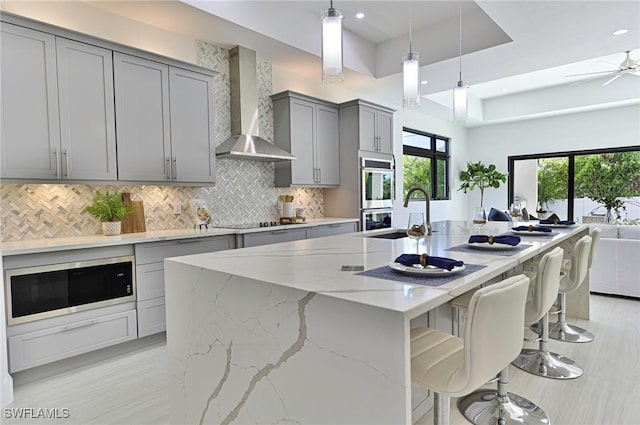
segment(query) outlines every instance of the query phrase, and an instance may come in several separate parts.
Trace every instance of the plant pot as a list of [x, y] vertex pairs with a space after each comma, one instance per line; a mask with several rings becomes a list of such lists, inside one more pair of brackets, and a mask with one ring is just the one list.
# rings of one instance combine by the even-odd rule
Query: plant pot
[[107, 236], [111, 236], [120, 235], [121, 233], [121, 222], [119, 221], [116, 221], [112, 222], [102, 222], [103, 235]]

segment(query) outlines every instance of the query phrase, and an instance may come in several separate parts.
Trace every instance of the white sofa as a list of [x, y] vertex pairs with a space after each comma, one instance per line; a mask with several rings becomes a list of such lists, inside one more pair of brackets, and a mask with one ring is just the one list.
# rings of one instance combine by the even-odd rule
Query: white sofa
[[589, 224], [590, 231], [597, 226], [602, 229], [600, 244], [592, 265], [590, 276], [590, 291], [599, 293], [620, 295], [640, 298], [640, 226], [635, 225], [613, 225], [598, 223]]

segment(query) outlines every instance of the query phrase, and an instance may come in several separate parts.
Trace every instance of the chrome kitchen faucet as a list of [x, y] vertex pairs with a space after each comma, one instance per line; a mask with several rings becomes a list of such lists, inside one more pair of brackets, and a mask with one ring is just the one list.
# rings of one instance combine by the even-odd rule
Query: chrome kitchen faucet
[[409, 200], [414, 191], [420, 191], [424, 193], [425, 197], [426, 204], [425, 215], [427, 231], [427, 235], [432, 235], [432, 229], [430, 217], [430, 197], [428, 193], [424, 188], [418, 187], [412, 187], [407, 193], [404, 202], [404, 207], [408, 207]]

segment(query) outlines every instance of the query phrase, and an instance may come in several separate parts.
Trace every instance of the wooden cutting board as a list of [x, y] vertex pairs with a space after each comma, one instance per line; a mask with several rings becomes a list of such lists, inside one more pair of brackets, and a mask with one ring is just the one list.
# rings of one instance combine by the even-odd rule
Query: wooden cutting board
[[122, 193], [122, 198], [124, 203], [133, 206], [134, 210], [123, 219], [121, 225], [121, 233], [131, 233], [146, 232], [146, 225], [144, 211], [143, 201], [131, 201], [130, 193]]

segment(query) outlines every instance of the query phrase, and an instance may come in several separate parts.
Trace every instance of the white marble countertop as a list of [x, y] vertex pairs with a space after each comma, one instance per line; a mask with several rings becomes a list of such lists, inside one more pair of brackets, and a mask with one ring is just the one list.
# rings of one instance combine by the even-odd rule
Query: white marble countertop
[[241, 229], [212, 227], [208, 229], [199, 230], [191, 229], [182, 229], [151, 231], [140, 233], [133, 233], [114, 236], [92, 235], [62, 238], [51, 238], [31, 240], [6, 242], [2, 243], [1, 250], [3, 256], [17, 255], [90, 248], [133, 244], [167, 240], [173, 240], [236, 234], [241, 234], [279, 230], [283, 230], [353, 222], [358, 222], [357, 218], [316, 218], [314, 219], [307, 219], [304, 223], [274, 226], [272, 227]]
[[491, 234], [496, 235], [508, 232], [511, 224], [504, 222], [490, 222], [480, 232], [464, 221], [434, 222], [434, 234], [421, 242], [421, 251], [431, 255], [459, 259], [468, 264], [486, 265], [487, 267], [438, 287], [407, 284], [401, 282], [361, 276], [351, 271], [341, 271], [343, 265], [360, 265], [369, 270], [389, 264], [401, 253], [416, 253], [416, 241], [407, 238], [391, 240], [365, 237], [373, 233], [384, 233], [384, 231], [365, 232], [226, 251], [173, 258], [168, 260], [227, 274], [316, 293], [376, 307], [402, 312], [411, 318], [416, 317], [485, 282], [507, 271], [583, 230], [582, 226], [554, 229], [552, 236], [522, 236], [522, 242], [533, 246], [509, 256], [503, 256], [487, 251], [468, 252], [444, 251], [449, 247], [466, 244], [470, 234]]

